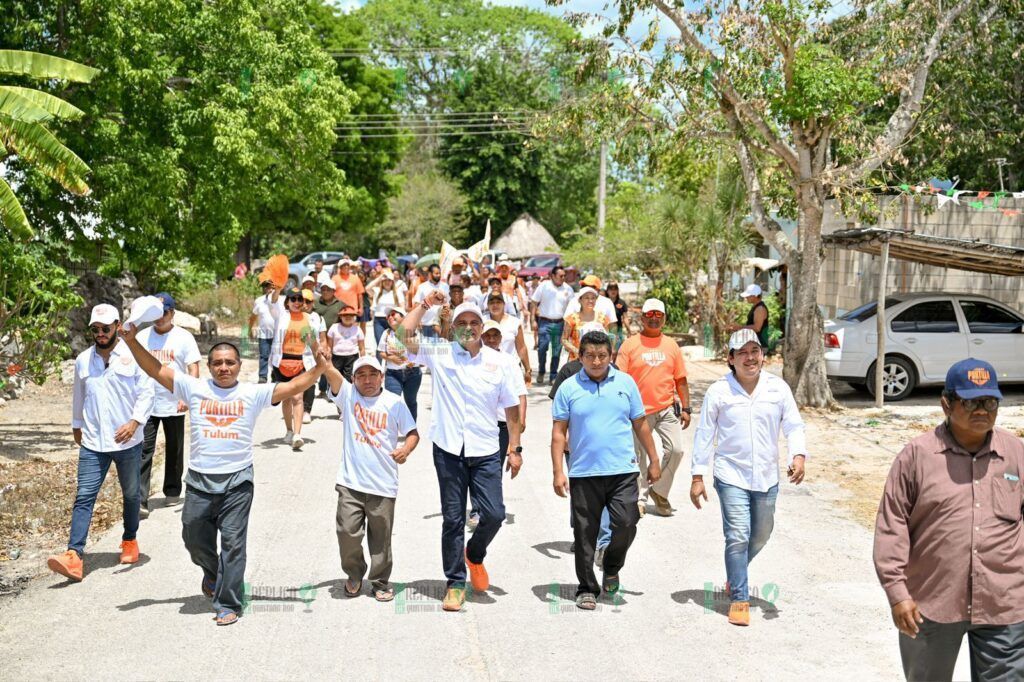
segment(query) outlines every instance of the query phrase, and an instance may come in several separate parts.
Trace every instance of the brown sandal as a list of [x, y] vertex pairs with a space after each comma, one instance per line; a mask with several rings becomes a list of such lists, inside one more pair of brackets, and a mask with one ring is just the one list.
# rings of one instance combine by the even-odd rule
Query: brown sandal
[[352, 580], [346, 580], [344, 587], [344, 592], [347, 597], [352, 598], [357, 597], [361, 594], [362, 584], [362, 580], [359, 580], [354, 590], [349, 589], [351, 584], [352, 584]]
[[376, 600], [380, 602], [389, 602], [395, 599], [395, 592], [393, 587], [389, 586], [385, 588], [375, 588], [373, 593]]

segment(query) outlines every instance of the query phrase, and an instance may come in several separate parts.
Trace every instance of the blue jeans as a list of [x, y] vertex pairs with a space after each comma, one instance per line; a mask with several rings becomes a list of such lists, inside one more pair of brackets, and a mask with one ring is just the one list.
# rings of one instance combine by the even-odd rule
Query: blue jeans
[[[439, 484], [443, 520], [442, 529], [442, 562], [448, 586], [464, 587], [466, 582], [466, 558], [476, 564], [485, 561], [487, 547], [496, 535], [505, 518], [505, 508], [503, 503], [501, 459], [497, 452], [490, 456], [466, 458], [464, 452], [457, 455], [446, 452], [434, 444], [433, 457]], [[470, 541], [465, 543], [466, 504], [469, 491], [480, 514], [479, 523]]]
[[402, 396], [415, 422], [417, 416], [417, 394], [422, 381], [422, 371], [418, 366], [399, 370], [387, 369], [385, 376], [385, 389], [390, 392]]
[[258, 338], [259, 348], [259, 369], [258, 378], [265, 381], [269, 376], [269, 361], [273, 344], [273, 338], [266, 339]]
[[766, 492], [751, 491], [724, 483], [715, 478], [714, 485], [720, 499], [725, 539], [725, 561], [731, 601], [749, 601], [748, 565], [767, 543], [773, 529], [775, 505], [778, 492], [777, 484]]
[[111, 463], [115, 463], [122, 492], [124, 529], [122, 540], [134, 540], [139, 526], [141, 497], [140, 474], [141, 452], [144, 444], [140, 443], [125, 450], [110, 452], [95, 452], [81, 445], [79, 455], [76, 498], [74, 503], [68, 548], [76, 551], [79, 555], [83, 555], [94, 509], [95, 503]]
[[438, 334], [432, 325], [421, 325], [420, 327], [421, 339], [438, 339], [439, 335]]
[[386, 317], [376, 316], [373, 318], [374, 326], [374, 336], [375, 344], [377, 344], [378, 352], [380, 351], [379, 344], [380, 340], [385, 332], [390, 328]]
[[538, 349], [538, 379], [543, 377], [547, 353], [550, 345], [552, 354], [550, 366], [550, 376], [553, 381], [558, 371], [562, 344], [561, 340], [563, 332], [564, 321], [555, 322], [542, 319], [538, 321], [539, 344]]

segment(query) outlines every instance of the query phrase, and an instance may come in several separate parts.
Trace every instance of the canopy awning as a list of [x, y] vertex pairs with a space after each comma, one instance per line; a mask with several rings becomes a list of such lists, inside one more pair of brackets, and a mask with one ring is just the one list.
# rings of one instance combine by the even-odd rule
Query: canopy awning
[[900, 230], [893, 230], [872, 227], [842, 230], [821, 236], [824, 244], [880, 256], [883, 242], [889, 242], [889, 257], [940, 267], [1011, 276], [1024, 276], [1024, 248], [995, 244], [969, 239], [933, 236]]

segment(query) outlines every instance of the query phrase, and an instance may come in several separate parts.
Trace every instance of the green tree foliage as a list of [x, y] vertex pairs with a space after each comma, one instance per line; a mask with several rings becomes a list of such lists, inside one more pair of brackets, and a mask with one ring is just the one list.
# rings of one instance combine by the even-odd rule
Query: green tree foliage
[[378, 233], [381, 244], [397, 254], [417, 253], [421, 256], [435, 249], [440, 249], [442, 239], [458, 246], [468, 245], [468, 232], [466, 228], [467, 201], [457, 186], [440, 171], [430, 157], [420, 160], [413, 156], [402, 168], [405, 179], [402, 192], [389, 200], [388, 214]]
[[324, 238], [334, 232], [353, 192], [331, 157], [336, 138], [332, 126], [350, 107], [355, 95], [334, 75], [335, 61], [321, 48], [304, 18], [301, 0], [239, 0], [227, 3], [196, 0], [84, 0], [74, 3], [40, 3], [27, 0], [8, 0], [0, 17], [0, 42], [55, 54], [102, 69], [88, 89], [53, 87], [86, 113], [84, 119], [62, 135], [93, 169], [93, 195], [83, 198], [52, 191], [31, 168], [23, 169], [24, 202], [31, 220], [56, 238], [77, 241], [93, 231], [143, 277], [164, 259], [186, 257], [197, 264], [227, 273], [239, 237], [287, 230]]
[[10, 234], [0, 230], [0, 386], [12, 375], [19, 374], [40, 383], [52, 372], [55, 366], [70, 351], [67, 342], [68, 323], [67, 310], [82, 304], [81, 298], [72, 291], [73, 279], [55, 263], [67, 256], [66, 246], [47, 245], [38, 241], [29, 242], [13, 239]]
[[[79, 119], [83, 113], [80, 109], [42, 90], [11, 85], [0, 85], [0, 160], [10, 153], [16, 154], [19, 165], [29, 164], [38, 172], [58, 183], [68, 192], [83, 195], [89, 192], [85, 177], [90, 171], [87, 165], [73, 152], [62, 144], [47, 128], [47, 123], [56, 119]], [[80, 64], [48, 55], [17, 50], [0, 50], [0, 75], [19, 76], [35, 81], [54, 79], [64, 82], [88, 83], [98, 74], [97, 70]], [[8, 182], [0, 176], [0, 224], [18, 237], [25, 238], [32, 236], [32, 228], [21, 205]]]

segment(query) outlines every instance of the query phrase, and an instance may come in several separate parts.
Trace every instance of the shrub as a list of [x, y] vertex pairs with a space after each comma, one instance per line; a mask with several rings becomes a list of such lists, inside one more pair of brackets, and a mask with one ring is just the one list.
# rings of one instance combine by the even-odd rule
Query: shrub
[[660, 300], [665, 304], [667, 316], [665, 328], [670, 331], [687, 332], [690, 326], [690, 322], [687, 312], [688, 299], [686, 293], [686, 287], [682, 279], [675, 277], [667, 277], [656, 282], [650, 292], [649, 296]]
[[[193, 315], [212, 314], [221, 322], [244, 327], [251, 312], [254, 299], [261, 294], [256, 277], [247, 277], [241, 280], [229, 279], [196, 290], [179, 301], [177, 306]], [[226, 314], [222, 308], [227, 310]]]

